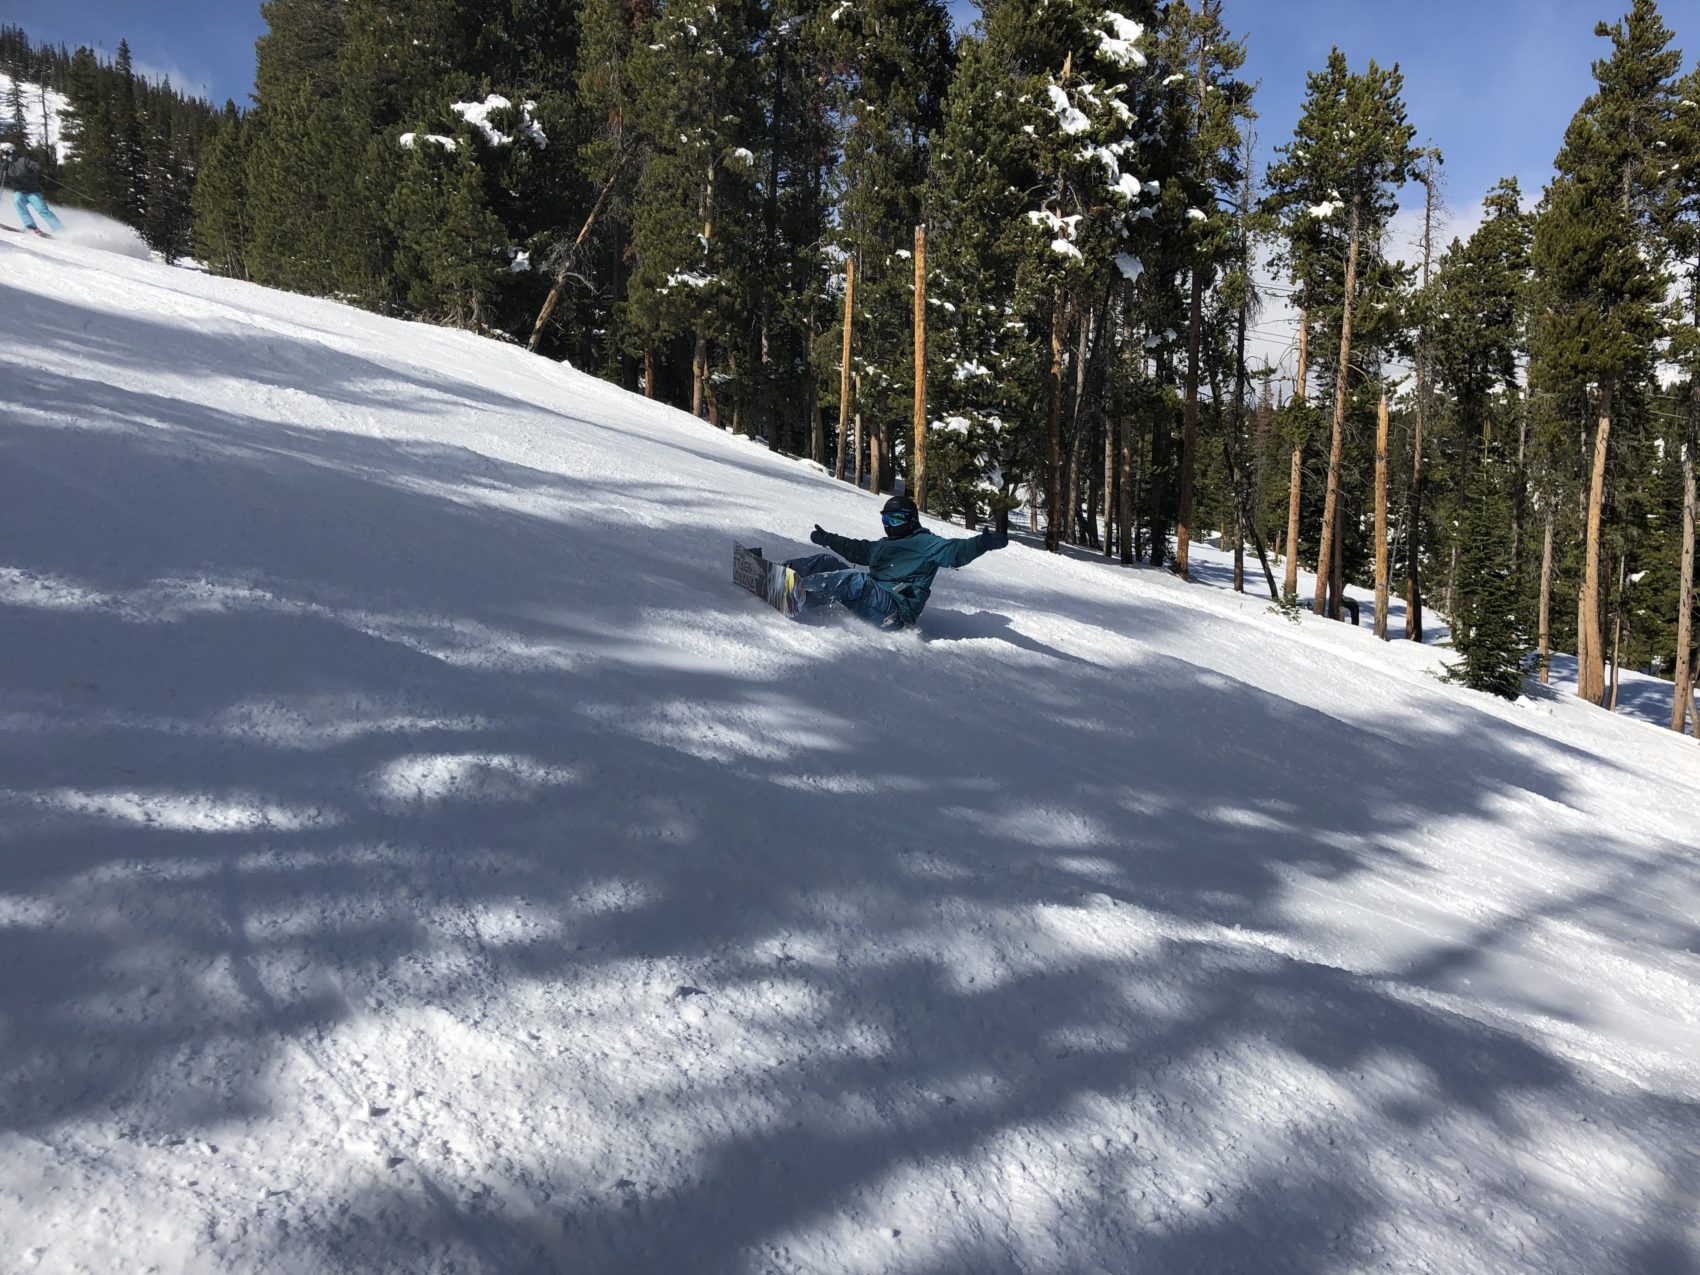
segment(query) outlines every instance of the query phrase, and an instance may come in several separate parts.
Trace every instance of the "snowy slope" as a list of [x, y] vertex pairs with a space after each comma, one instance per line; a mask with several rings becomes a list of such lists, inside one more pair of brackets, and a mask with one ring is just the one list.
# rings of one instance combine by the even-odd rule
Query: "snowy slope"
[[1554, 695], [1508, 706], [1436, 682], [1437, 652], [1325, 623], [1290, 624], [1253, 599], [1019, 546], [941, 578], [918, 634], [793, 626], [728, 584], [730, 539], [801, 552], [812, 523], [872, 535], [878, 503], [810, 469], [514, 348], [142, 262], [2, 236], [0, 480], [0, 1268], [26, 1270], [975, 1272], [1380, 1271], [1674, 1272], [1700, 1269], [1700, 871], [1694, 855], [1700, 748]]
[[[1626, 667], [1620, 669], [1619, 714], [1667, 728], [1673, 712], [1673, 682]], [[1231, 545], [1225, 551], [1212, 544], [1195, 544], [1191, 551], [1191, 572], [1195, 582], [1231, 589], [1233, 565]], [[1576, 657], [1554, 652], [1550, 661], [1550, 686], [1553, 692], [1575, 695], [1577, 686]], [[1423, 642], [1450, 647], [1450, 633], [1446, 618], [1430, 606], [1425, 606]], [[1360, 626], [1373, 626], [1374, 586], [1347, 585], [1346, 595], [1360, 602]], [[1245, 549], [1245, 589], [1267, 598], [1267, 586], [1251, 546]], [[1389, 599], [1389, 633], [1391, 642], [1403, 642], [1407, 613], [1403, 599], [1395, 595]], [[1315, 573], [1301, 569], [1298, 574], [1300, 599], [1307, 607], [1315, 592]], [[1281, 558], [1270, 556], [1271, 569], [1279, 586], [1285, 576]], [[1402, 579], [1394, 580], [1395, 590], [1402, 588]], [[1608, 689], [1610, 682], [1609, 661], [1606, 668]]]

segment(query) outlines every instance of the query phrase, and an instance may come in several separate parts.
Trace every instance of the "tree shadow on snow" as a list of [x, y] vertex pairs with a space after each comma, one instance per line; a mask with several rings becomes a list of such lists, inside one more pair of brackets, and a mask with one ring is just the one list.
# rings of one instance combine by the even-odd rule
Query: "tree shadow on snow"
[[[369, 1141], [317, 1151], [337, 1172], [266, 1201], [187, 1197], [247, 1229], [240, 1263], [321, 1269], [678, 1270], [1363, 1270], [1444, 1246], [1480, 1269], [1691, 1270], [1696, 1169], [1697, 1105], [1584, 1067], [1536, 1031], [1476, 1000], [1468, 980], [1545, 924], [1622, 935], [1678, 961], [1695, 870], [1686, 849], [1561, 818], [1524, 834], [1581, 881], [1374, 971], [1334, 964], [1309, 905], [1345, 883], [1416, 903], [1448, 881], [1424, 827], [1491, 837], [1508, 796], [1578, 804], [1573, 774], [1542, 761], [1519, 726], [1482, 712], [1372, 728], [1269, 693], [1186, 657], [1209, 620], [1131, 590], [1079, 606], [1081, 620], [1145, 644], [1102, 662], [1021, 631], [1036, 595], [969, 572], [946, 585], [973, 610], [928, 609], [925, 643], [863, 631], [794, 629], [727, 583], [727, 508], [760, 507], [737, 456], [626, 432], [629, 446], [692, 451], [708, 490], [662, 476], [618, 483], [546, 471], [458, 447], [303, 428], [123, 388], [124, 372], [174, 328], [62, 308], [31, 315], [47, 344], [111, 372], [79, 378], [22, 367], [0, 442], [0, 642], [0, 766], [0, 958], [9, 974], [0, 1049], [0, 1129], [49, 1146], [96, 1134], [138, 1151], [295, 1120], [313, 1147], [321, 1109], [363, 1109]], [[288, 335], [184, 334], [185, 371], [267, 364], [280, 391], [311, 366], [315, 390], [358, 408], [369, 371]], [[1530, 1156], [1557, 1155], [1586, 1170], [1599, 1147], [1625, 1169], [1606, 1222], [1563, 1186], [1530, 1183]], [[436, 373], [384, 367], [386, 403], [468, 402], [496, 415], [539, 408]], [[1573, 1131], [1573, 1154], [1546, 1146], [1555, 1127]]]

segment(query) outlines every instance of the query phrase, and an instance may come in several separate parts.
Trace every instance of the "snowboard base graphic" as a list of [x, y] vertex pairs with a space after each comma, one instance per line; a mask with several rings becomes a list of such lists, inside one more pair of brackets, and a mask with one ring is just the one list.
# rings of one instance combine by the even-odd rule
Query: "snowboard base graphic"
[[761, 598], [789, 617], [795, 618], [801, 610], [801, 591], [796, 573], [787, 564], [765, 560], [758, 548], [749, 548], [735, 542], [733, 550], [732, 577], [735, 584]]

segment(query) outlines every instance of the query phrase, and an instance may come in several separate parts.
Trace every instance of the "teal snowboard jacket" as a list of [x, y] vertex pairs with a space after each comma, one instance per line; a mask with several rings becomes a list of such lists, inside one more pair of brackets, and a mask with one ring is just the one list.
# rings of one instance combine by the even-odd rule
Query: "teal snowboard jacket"
[[905, 624], [913, 624], [924, 609], [936, 573], [941, 567], [958, 568], [968, 565], [993, 546], [995, 538], [984, 535], [947, 539], [924, 529], [904, 538], [869, 541], [852, 539], [824, 532], [824, 546], [852, 564], [869, 566], [871, 579], [889, 589], [896, 597]]

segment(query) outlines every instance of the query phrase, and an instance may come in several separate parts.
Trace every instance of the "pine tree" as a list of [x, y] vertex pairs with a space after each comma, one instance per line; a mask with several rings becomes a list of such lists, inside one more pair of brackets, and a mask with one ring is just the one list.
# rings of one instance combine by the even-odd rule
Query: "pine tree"
[[1187, 579], [1194, 510], [1194, 485], [1197, 462], [1200, 385], [1204, 374], [1205, 294], [1238, 251], [1237, 220], [1219, 209], [1219, 202], [1237, 197], [1241, 179], [1239, 122], [1249, 116], [1250, 90], [1232, 77], [1244, 65], [1244, 45], [1231, 40], [1222, 18], [1222, 0], [1201, 0], [1196, 11], [1183, 4], [1170, 6], [1165, 34], [1170, 51], [1165, 63], [1184, 67], [1185, 85], [1190, 90], [1181, 182], [1187, 202], [1187, 271], [1190, 293], [1187, 324], [1187, 357], [1175, 571]]
[[1613, 53], [1593, 66], [1598, 88], [1573, 119], [1558, 158], [1558, 177], [1549, 189], [1535, 233], [1534, 258], [1546, 300], [1537, 329], [1533, 375], [1536, 385], [1556, 394], [1588, 384], [1596, 387], [1591, 470], [1587, 487], [1581, 590], [1578, 597], [1578, 695], [1597, 704], [1604, 698], [1604, 639], [1601, 625], [1600, 564], [1606, 478], [1614, 415], [1650, 373], [1662, 282], [1650, 261], [1647, 225], [1669, 186], [1657, 147], [1671, 110], [1670, 81], [1680, 64], [1653, 0], [1637, 0], [1624, 22], [1597, 27], [1596, 34], [1612, 40]]
[[116, 90], [111, 100], [114, 178], [112, 189], [115, 214], [129, 225], [140, 228], [147, 199], [147, 153], [143, 138], [143, 119], [127, 41], [120, 40], [115, 64]]
[[[273, 27], [258, 43], [257, 106], [247, 126], [243, 183], [247, 200], [246, 269], [254, 281], [314, 294], [352, 296], [378, 308], [387, 308], [392, 296], [384, 212], [401, 162], [398, 96], [408, 95], [406, 83], [387, 75], [389, 45], [378, 44], [373, 30], [385, 30], [384, 13], [373, 8], [374, 0], [351, 0], [346, 6], [323, 0], [274, 0], [262, 10]], [[380, 107], [391, 116], [379, 123]]]
[[262, 105], [282, 101], [305, 85], [328, 91], [337, 54], [346, 37], [343, 0], [266, 0], [259, 8], [268, 30], [256, 41], [255, 99]]
[[14, 68], [10, 76], [10, 83], [7, 91], [5, 107], [6, 114], [4, 123], [0, 125], [0, 140], [9, 141], [21, 149], [30, 147], [30, 138], [24, 112], [20, 71]]
[[193, 238], [196, 257], [214, 273], [239, 278], [247, 277], [248, 228], [245, 180], [248, 134], [246, 122], [232, 101], [227, 102], [221, 124], [203, 148], [192, 198]]
[[1696, 735], [1700, 735], [1700, 710], [1695, 703], [1696, 666], [1700, 661], [1695, 634], [1700, 633], [1695, 586], [1697, 525], [1700, 521], [1700, 481], [1695, 474], [1700, 457], [1700, 66], [1696, 68], [1672, 90], [1675, 103], [1665, 140], [1669, 171], [1658, 175], [1675, 179], [1659, 219], [1670, 257], [1684, 278], [1681, 290], [1683, 298], [1671, 328], [1670, 358], [1686, 369], [1688, 382], [1682, 403], [1680, 427], [1666, 431], [1665, 453], [1677, 455], [1683, 489], [1675, 585], [1676, 621], [1672, 638], [1673, 690], [1672, 729], [1681, 733], [1692, 716]]
[[642, 133], [650, 157], [638, 182], [632, 233], [636, 263], [629, 281], [625, 321], [635, 349], [653, 367], [659, 348], [683, 335], [691, 344], [689, 406], [693, 414], [720, 414], [711, 341], [718, 344], [734, 365], [748, 366], [748, 328], [743, 322], [752, 240], [749, 214], [754, 198], [760, 127], [755, 110], [760, 101], [754, 39], [744, 8], [714, 5], [706, 0], [682, 0], [653, 17], [638, 37], [632, 53], [632, 125]]
[[1522, 664], [1529, 647], [1520, 611], [1520, 588], [1511, 567], [1506, 531], [1511, 506], [1502, 464], [1485, 465], [1473, 483], [1460, 530], [1461, 550], [1457, 605], [1452, 620], [1452, 645], [1463, 659], [1448, 671], [1448, 679], [1514, 701], [1522, 692]]
[[822, 21], [822, 41], [832, 60], [836, 146], [842, 156], [833, 192], [837, 250], [857, 261], [856, 349], [860, 388], [857, 406], [874, 427], [868, 449], [874, 486], [885, 487], [895, 477], [894, 450], [905, 431], [898, 424], [911, 418], [914, 377], [913, 339], [914, 231], [924, 218], [923, 202], [932, 150], [943, 125], [943, 104], [953, 64], [949, 14], [941, 0], [861, 0], [835, 5]]
[[507, 266], [504, 229], [488, 205], [470, 131], [453, 138], [442, 135], [410, 137], [403, 175], [392, 196], [387, 216], [398, 234], [394, 270], [409, 306], [424, 317], [455, 326], [482, 328], [489, 324], [491, 304]]
[[1006, 454], [1029, 475], [1044, 478], [1047, 547], [1074, 538], [1079, 503], [1069, 495], [1078, 470], [1086, 405], [1104, 397], [1086, 393], [1090, 369], [1105, 367], [1114, 331], [1110, 293], [1116, 279], [1139, 274], [1135, 219], [1157, 215], [1140, 170], [1144, 167], [1135, 103], [1145, 86], [1147, 5], [1137, 6], [1134, 18], [1082, 2], [1041, 4], [1026, 0], [1007, 0], [987, 10], [985, 22], [986, 91], [1007, 93], [1014, 99], [1016, 132], [999, 142], [997, 169], [1010, 173], [1009, 185], [1022, 196], [1012, 220], [996, 228], [1014, 273], [1005, 322], [1018, 323], [1043, 344], [1043, 433], [1022, 427], [1006, 443]]
[[[999, 47], [973, 34], [960, 44], [940, 137], [934, 149], [933, 188], [930, 197], [934, 291], [940, 306], [950, 306], [951, 321], [935, 342], [936, 385], [934, 418], [940, 427], [937, 453], [931, 459], [935, 508], [989, 513], [1004, 528], [1019, 485], [1037, 472], [1039, 458], [1017, 424], [1043, 411], [1042, 350], [1034, 329], [1015, 310], [1013, 285], [1020, 256], [1020, 223], [1027, 206], [1024, 183], [1030, 180], [1030, 163], [1022, 129], [1028, 115], [1017, 94], [1009, 91], [1009, 67]], [[995, 475], [1001, 480], [996, 491], [985, 485]]]
[[[1364, 74], [1352, 74], [1339, 48], [1332, 50], [1326, 71], [1309, 76], [1305, 108], [1291, 144], [1279, 150], [1283, 157], [1269, 172], [1269, 207], [1291, 224], [1301, 218], [1325, 222], [1344, 216], [1345, 275], [1341, 283], [1341, 320], [1328, 476], [1318, 555], [1315, 613], [1324, 614], [1334, 560], [1345, 426], [1349, 396], [1354, 313], [1360, 281], [1360, 258], [1366, 244], [1375, 244], [1396, 208], [1395, 195], [1420, 157], [1402, 100], [1403, 78], [1397, 65], [1385, 71], [1372, 60]], [[1293, 236], [1306, 266], [1313, 268], [1320, 238], [1304, 231]]]
[[149, 140], [146, 185], [149, 196], [142, 220], [141, 232], [148, 245], [169, 263], [189, 253], [192, 237], [191, 193], [187, 186], [187, 170], [176, 142], [172, 117], [168, 105], [159, 111]]
[[1433, 362], [1442, 381], [1455, 396], [1468, 454], [1479, 457], [1488, 439], [1487, 399], [1494, 390], [1516, 391], [1520, 358], [1527, 350], [1527, 320], [1533, 217], [1523, 212], [1519, 186], [1514, 178], [1502, 180], [1485, 201], [1486, 219], [1466, 244], [1455, 241], [1440, 267], [1433, 300]]
[[66, 179], [68, 186], [75, 189], [94, 211], [115, 215], [120, 210], [115, 132], [106, 78], [91, 49], [79, 47], [71, 63], [68, 86], [68, 111], [63, 122], [64, 138], [73, 156]]

